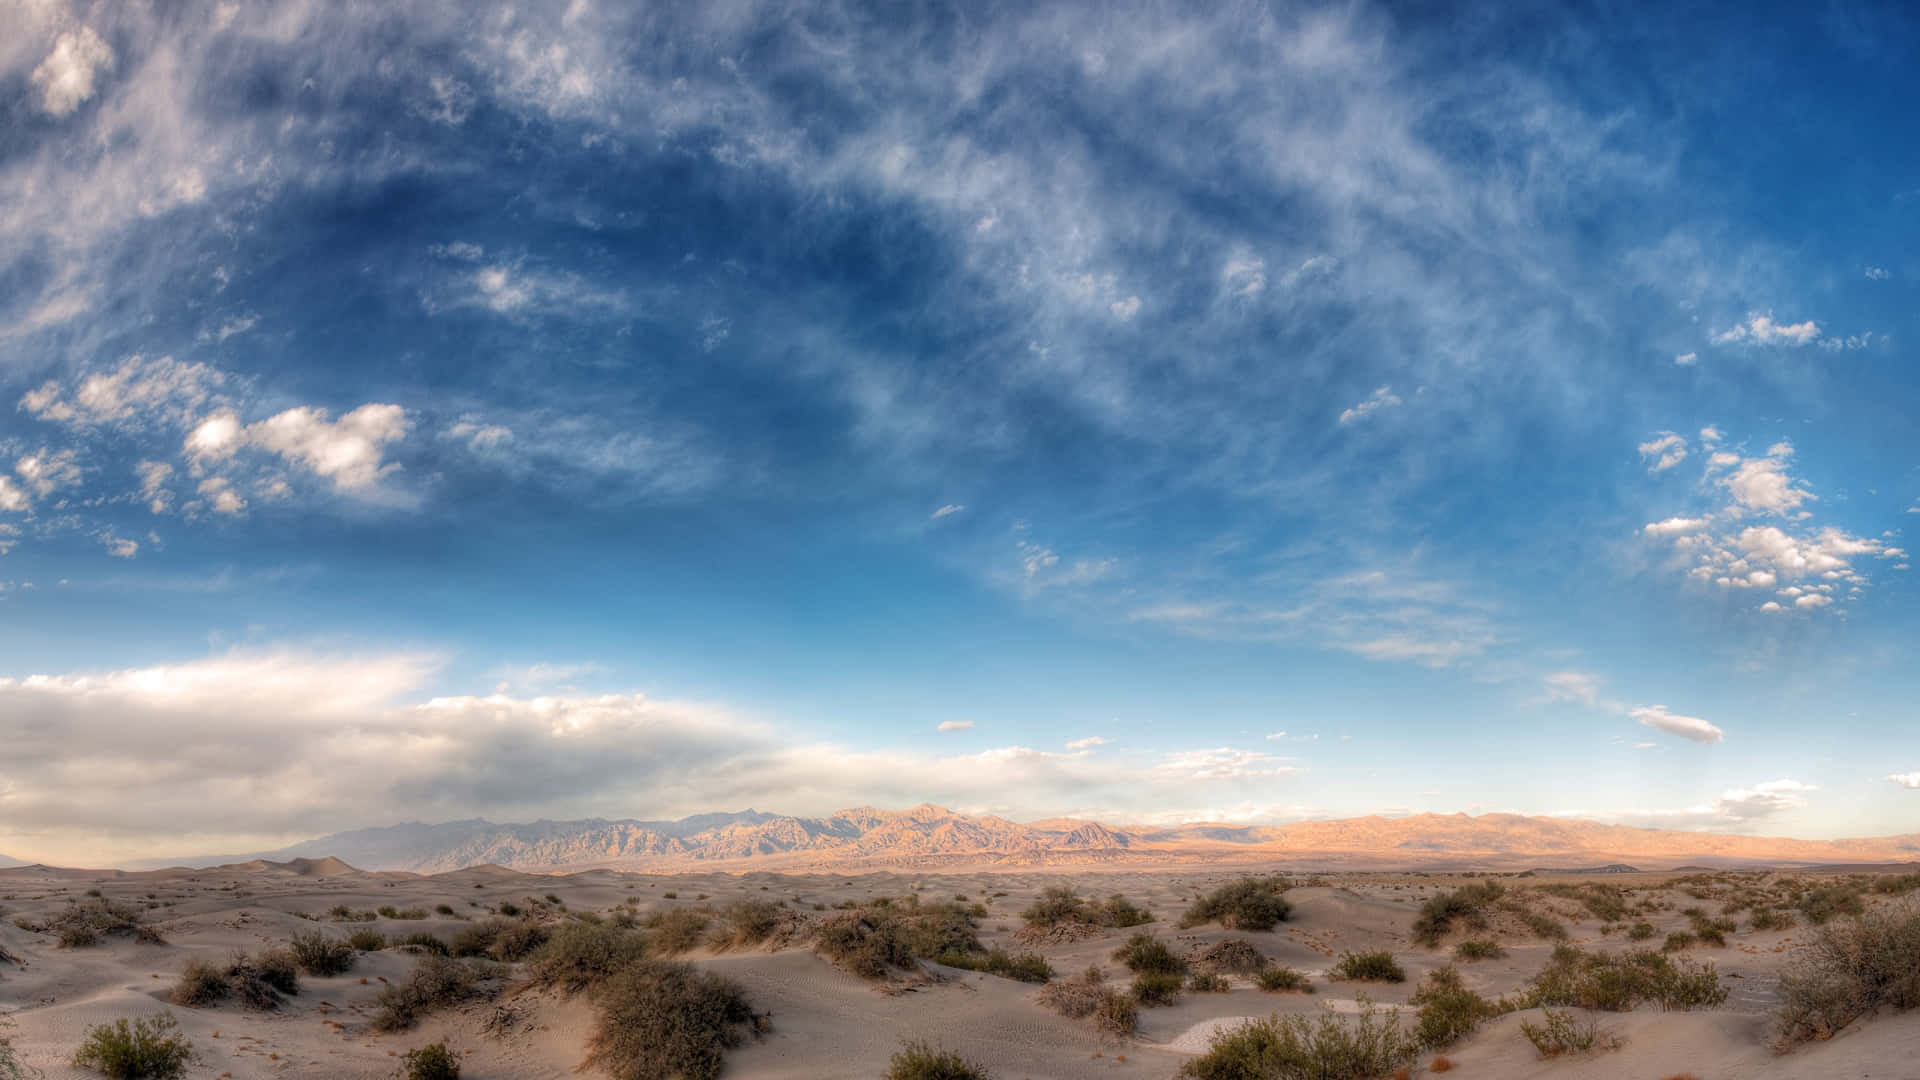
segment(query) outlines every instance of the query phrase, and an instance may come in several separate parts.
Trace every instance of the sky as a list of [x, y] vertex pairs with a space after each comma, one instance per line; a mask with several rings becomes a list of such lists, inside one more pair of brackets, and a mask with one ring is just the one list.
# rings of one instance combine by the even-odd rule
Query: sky
[[1920, 12], [1903, 3], [1685, 4], [880, 4], [94, 3], [0, 0], [0, 604], [0, 853], [64, 864], [264, 848], [336, 830], [413, 820], [660, 817], [743, 807], [812, 815], [861, 804], [1138, 823], [1500, 811], [1818, 839], [1920, 832], [1920, 630], [1908, 529], [1920, 524]]

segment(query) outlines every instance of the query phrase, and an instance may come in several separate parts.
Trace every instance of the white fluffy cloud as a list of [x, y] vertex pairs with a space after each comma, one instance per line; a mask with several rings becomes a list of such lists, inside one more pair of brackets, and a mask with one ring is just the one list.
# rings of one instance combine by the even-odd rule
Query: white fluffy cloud
[[1402, 404], [1401, 398], [1394, 394], [1390, 386], [1381, 386], [1365, 399], [1350, 408], [1343, 410], [1338, 419], [1339, 424], [1348, 425], [1364, 419], [1378, 410], [1394, 407]]
[[974, 728], [976, 722], [969, 720], [947, 720], [939, 723], [936, 730], [943, 733], [949, 732], [969, 730]]
[[43, 498], [63, 488], [75, 486], [80, 482], [81, 472], [77, 464], [75, 451], [69, 449], [53, 453], [44, 448], [36, 453], [23, 456], [15, 462], [15, 471], [24, 485]]
[[[1790, 470], [1794, 448], [1784, 441], [1773, 444], [1759, 457], [1715, 449], [1704, 468], [1705, 491], [1715, 495], [1719, 504], [1711, 513], [1674, 516], [1642, 526], [1642, 536], [1669, 544], [1676, 565], [1685, 567], [1689, 579], [1726, 590], [1755, 592], [1755, 609], [1770, 615], [1821, 610], [1862, 593], [1869, 580], [1855, 563], [1868, 555], [1891, 561], [1902, 570], [1907, 552], [1882, 540], [1855, 536], [1833, 525], [1813, 525], [1808, 505], [1819, 500]], [[1710, 447], [1725, 438], [1717, 427], [1701, 429], [1702, 442]], [[1642, 455], [1661, 450], [1657, 442], [1641, 445]], [[1776, 520], [1765, 524], [1745, 524], [1754, 516]]]
[[1769, 313], [1750, 313], [1745, 320], [1715, 335], [1713, 339], [1717, 344], [1743, 344], [1802, 346], [1818, 341], [1820, 334], [1819, 326], [1812, 320], [1789, 324], [1777, 323]]
[[1648, 472], [1661, 472], [1673, 467], [1687, 458], [1688, 452], [1686, 441], [1682, 436], [1671, 432], [1667, 432], [1654, 439], [1638, 445], [1638, 450], [1643, 459], [1649, 459], [1653, 462], [1649, 467]]
[[384, 447], [405, 437], [409, 424], [404, 408], [391, 404], [366, 404], [331, 422], [326, 410], [309, 407], [293, 408], [247, 428], [247, 441], [332, 480], [338, 490], [350, 492], [367, 490], [398, 466], [383, 463]]
[[1674, 356], [1674, 364], [1681, 366], [1689, 366], [1694, 365], [1697, 361], [1698, 357], [1696, 352], [1690, 351]]
[[1724, 740], [1724, 732], [1720, 728], [1701, 718], [1671, 713], [1665, 705], [1649, 705], [1636, 707], [1629, 710], [1629, 715], [1645, 726], [1697, 742], [1706, 743], [1718, 743]]
[[1091, 736], [1070, 741], [1065, 744], [1067, 751], [1087, 751], [1108, 744], [1112, 740], [1099, 736]]
[[1711, 800], [1681, 809], [1635, 811], [1611, 816], [1638, 825], [1683, 829], [1738, 831], [1764, 819], [1808, 805], [1807, 794], [1818, 790], [1816, 786], [1783, 778], [1727, 790]]
[[56, 38], [53, 49], [31, 74], [31, 82], [39, 92], [42, 110], [56, 117], [66, 117], [95, 95], [97, 76], [114, 68], [115, 58], [112, 50], [91, 27], [82, 26], [78, 31], [62, 33]]
[[0, 473], [0, 511], [19, 513], [28, 510], [31, 504], [27, 492], [15, 483], [11, 476]]
[[1920, 770], [1908, 773], [1887, 775], [1886, 779], [1904, 788], [1911, 790], [1920, 790]]
[[605, 815], [675, 816], [782, 795], [779, 810], [813, 815], [860, 804], [903, 806], [931, 799], [965, 810], [1037, 817], [1094, 810], [1138, 819], [1195, 797], [1221, 805], [1273, 801], [1275, 779], [1301, 771], [1286, 759], [1230, 748], [1113, 755], [1089, 754], [1090, 742], [1057, 754], [1016, 745], [951, 756], [856, 750], [803, 738], [716, 706], [622, 694], [444, 696], [421, 700], [420, 690], [442, 666], [435, 655], [405, 652], [357, 655], [283, 650], [235, 653], [186, 663], [115, 671], [0, 678], [0, 715], [8, 716], [10, 737], [0, 743], [7, 813], [0, 817], [0, 851], [69, 862], [266, 847], [335, 829], [491, 814], [511, 819]]

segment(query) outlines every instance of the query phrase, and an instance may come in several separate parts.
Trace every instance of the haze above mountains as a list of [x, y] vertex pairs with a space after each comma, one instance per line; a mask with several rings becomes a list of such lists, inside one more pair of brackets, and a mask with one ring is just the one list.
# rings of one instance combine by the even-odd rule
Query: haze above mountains
[[861, 807], [814, 819], [754, 811], [703, 814], [674, 821], [588, 820], [498, 824], [479, 819], [433, 824], [411, 823], [328, 835], [270, 852], [142, 861], [129, 869], [214, 866], [249, 861], [336, 858], [361, 869], [438, 873], [487, 863], [524, 871], [567, 872], [601, 868], [633, 871], [954, 869], [967, 867], [1110, 866], [1117, 869], [1173, 864], [1278, 863], [1308, 869], [1568, 868], [1626, 863], [1645, 869], [1669, 869], [1684, 863], [1722, 866], [1900, 862], [1920, 859], [1920, 834], [1820, 841], [1636, 828], [1569, 819], [1500, 814], [1370, 817], [1270, 826], [1201, 823], [1170, 827], [1118, 826], [1067, 818], [1022, 823], [924, 805], [900, 812]]

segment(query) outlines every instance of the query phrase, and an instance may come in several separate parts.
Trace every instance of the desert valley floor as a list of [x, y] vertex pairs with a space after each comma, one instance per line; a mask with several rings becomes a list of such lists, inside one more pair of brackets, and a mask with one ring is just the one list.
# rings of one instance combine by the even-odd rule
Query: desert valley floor
[[[717, 950], [704, 938], [680, 957], [738, 982], [767, 1025], [725, 1056], [727, 1078], [880, 1078], [904, 1038], [925, 1039], [991, 1068], [1000, 1079], [1170, 1077], [1239, 1018], [1355, 1010], [1361, 998], [1404, 1008], [1427, 971], [1453, 964], [1487, 998], [1522, 989], [1544, 967], [1555, 946], [1514, 919], [1545, 917], [1563, 924], [1569, 944], [1598, 953], [1647, 946], [1698, 924], [1688, 907], [1718, 916], [1742, 890], [1788, 888], [1795, 874], [1497, 876], [1510, 895], [1526, 898], [1480, 933], [1505, 947], [1498, 959], [1455, 961], [1456, 932], [1438, 949], [1415, 941], [1412, 923], [1428, 897], [1493, 876], [1426, 873], [1345, 873], [1292, 879], [1290, 916], [1267, 933], [1179, 925], [1194, 897], [1240, 877], [1241, 871], [1053, 871], [840, 875], [583, 873], [547, 876], [483, 867], [435, 875], [360, 872], [333, 860], [137, 873], [18, 868], [0, 871], [0, 1025], [22, 1063], [53, 1079], [96, 1075], [69, 1064], [86, 1028], [99, 1022], [171, 1011], [194, 1048], [190, 1077], [395, 1077], [405, 1050], [441, 1040], [462, 1057], [462, 1075], [474, 1080], [581, 1076], [595, 1013], [582, 995], [509, 983], [499, 996], [434, 1012], [408, 1032], [376, 1034], [370, 1019], [377, 994], [407, 977], [423, 952], [394, 947], [359, 953], [347, 974], [305, 978], [275, 1011], [248, 1010], [231, 1001], [195, 1009], [168, 1000], [189, 961], [227, 962], [238, 953], [286, 944], [295, 933], [377, 931], [395, 942], [419, 933], [446, 940], [500, 912], [559, 924], [587, 915], [639, 923], [674, 910], [719, 911], [738, 901], [777, 901], [788, 915], [784, 931], [765, 943]], [[1657, 1005], [1588, 1014], [1612, 1049], [1543, 1060], [1519, 1028], [1537, 1009], [1500, 1015], [1445, 1051], [1452, 1073], [1468, 1078], [1920, 1078], [1920, 1020], [1912, 1014], [1874, 1016], [1781, 1055], [1768, 1048], [1779, 973], [1811, 929], [1752, 930], [1744, 913], [1723, 947], [1687, 947], [1689, 961], [1713, 963], [1730, 992], [1720, 1006], [1698, 1011], [1661, 1011]], [[1138, 1032], [1124, 1039], [1047, 1009], [1035, 984], [938, 965], [875, 982], [840, 969], [812, 950], [806, 926], [882, 896], [985, 906], [976, 931], [983, 947], [1040, 953], [1061, 977], [1101, 965], [1119, 989], [1131, 978], [1112, 953], [1141, 929], [1189, 957], [1234, 938], [1311, 979], [1312, 993], [1263, 993], [1246, 974], [1228, 974], [1224, 992], [1182, 992], [1171, 1006], [1140, 1009]], [[1046, 889], [1063, 885], [1095, 900], [1121, 893], [1156, 917], [1139, 927], [1024, 934], [1022, 914]], [[111, 935], [87, 947], [67, 948], [43, 928], [65, 909], [104, 901], [139, 910], [163, 943]], [[1405, 982], [1352, 982], [1330, 970], [1347, 951], [1389, 950], [1407, 973]], [[1606, 922], [1581, 902], [1581, 890], [1596, 883], [1620, 889], [1634, 913]], [[1652, 924], [1654, 937], [1628, 941], [1632, 922]], [[1432, 1069], [1431, 1050], [1410, 1066], [1416, 1076]], [[1913, 902], [1867, 893], [1868, 906]]]

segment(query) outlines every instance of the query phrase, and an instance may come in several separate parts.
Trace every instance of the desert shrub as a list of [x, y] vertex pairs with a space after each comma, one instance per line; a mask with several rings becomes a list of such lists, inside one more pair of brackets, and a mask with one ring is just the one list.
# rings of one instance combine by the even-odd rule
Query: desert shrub
[[1457, 943], [1453, 951], [1456, 958], [1466, 961], [1475, 961], [1501, 958], [1507, 955], [1506, 950], [1498, 943], [1489, 939], [1468, 939]]
[[280, 1003], [280, 993], [249, 960], [241, 956], [226, 970], [233, 995], [243, 1006], [264, 1011], [278, 1010]]
[[1038, 999], [1043, 1005], [1064, 1016], [1075, 1019], [1091, 1017], [1096, 1027], [1109, 1034], [1124, 1036], [1131, 1034], [1137, 1027], [1138, 1005], [1133, 998], [1104, 986], [1104, 974], [1096, 965], [1080, 975], [1051, 981], [1039, 992]]
[[1311, 985], [1307, 977], [1299, 972], [1285, 967], [1278, 966], [1260, 970], [1254, 976], [1256, 984], [1261, 990], [1269, 992], [1286, 992], [1290, 991], [1311, 992]]
[[437, 1042], [406, 1052], [400, 1060], [407, 1080], [458, 1080], [460, 1073], [460, 1060], [443, 1042]]
[[1536, 937], [1548, 940], [1565, 940], [1569, 934], [1563, 924], [1548, 914], [1524, 909], [1510, 908]]
[[1182, 917], [1182, 927], [1193, 927], [1216, 921], [1224, 928], [1252, 931], [1267, 931], [1288, 917], [1292, 907], [1282, 894], [1291, 886], [1286, 878], [1276, 875], [1268, 877], [1247, 877], [1228, 884], [1196, 900]]
[[252, 959], [251, 964], [263, 981], [277, 991], [289, 995], [295, 995], [299, 993], [298, 963], [289, 948], [271, 948], [256, 954]]
[[1053, 971], [1044, 957], [1037, 953], [1011, 954], [1001, 948], [977, 953], [948, 952], [931, 957], [936, 963], [1030, 983], [1045, 983], [1053, 978]]
[[908, 1041], [891, 1056], [888, 1070], [884, 1075], [884, 1080], [993, 1080], [994, 1075], [990, 1070], [968, 1061], [957, 1053], [937, 1048], [922, 1041]]
[[319, 977], [328, 977], [345, 973], [353, 967], [357, 957], [356, 947], [347, 941], [320, 931], [293, 934], [288, 949], [298, 968], [307, 974]]
[[1472, 1032], [1483, 1022], [1507, 1011], [1504, 1003], [1492, 1002], [1466, 987], [1457, 970], [1449, 967], [1430, 971], [1410, 1001], [1418, 1007], [1415, 1035], [1423, 1046], [1433, 1049], [1449, 1046]]
[[1104, 901], [1094, 901], [1081, 896], [1073, 888], [1056, 886], [1045, 889], [1040, 896], [1022, 915], [1029, 927], [1048, 928], [1063, 925], [1077, 925], [1126, 928], [1152, 922], [1151, 912], [1137, 906], [1121, 894], [1115, 894]]
[[1682, 931], [1676, 931], [1668, 934], [1663, 946], [1663, 951], [1670, 952], [1683, 951], [1693, 946], [1697, 941], [1696, 935], [1690, 932]]
[[88, 1028], [73, 1059], [74, 1066], [91, 1069], [116, 1080], [170, 1080], [183, 1075], [191, 1055], [191, 1044], [179, 1031], [177, 1022], [170, 1013], [162, 1013], [130, 1021], [124, 1018]]
[[444, 917], [451, 917], [455, 916], [455, 909], [449, 904], [442, 903], [435, 905], [434, 911], [437, 914]]
[[1548, 1008], [1542, 1010], [1543, 1022], [1537, 1025], [1529, 1021], [1522, 1021], [1520, 1026], [1523, 1033], [1534, 1046], [1542, 1059], [1556, 1058], [1571, 1053], [1585, 1053], [1594, 1049], [1601, 1041], [1596, 1022], [1589, 1019], [1577, 1019], [1570, 1011]]
[[448, 942], [429, 933], [421, 932], [412, 934], [395, 942], [395, 947], [406, 951], [420, 953], [431, 953], [443, 956], [451, 956], [451, 947]]
[[530, 918], [502, 922], [499, 926], [490, 950], [493, 958], [504, 963], [516, 963], [530, 957], [547, 942], [551, 932], [547, 927]]
[[1226, 992], [1230, 991], [1230, 983], [1226, 977], [1212, 972], [1197, 972], [1189, 977], [1187, 989], [1195, 993]]
[[645, 924], [651, 933], [653, 945], [663, 954], [677, 954], [690, 950], [701, 943], [712, 920], [712, 914], [703, 908], [676, 908], [654, 914], [647, 919]]
[[1100, 925], [1118, 928], [1129, 928], [1152, 922], [1154, 917], [1150, 911], [1133, 903], [1122, 894], [1114, 894], [1101, 904], [1099, 909]]
[[1872, 886], [1872, 892], [1884, 895], [1902, 896], [1920, 889], [1920, 872], [1893, 875], [1884, 875], [1875, 879]]
[[377, 930], [363, 928], [352, 932], [346, 939], [347, 943], [357, 952], [375, 952], [383, 950], [389, 946], [386, 937]]
[[1718, 925], [1708, 924], [1700, 927], [1695, 933], [1699, 942], [1712, 947], [1726, 947], [1725, 931]]
[[1628, 930], [1628, 936], [1631, 940], [1642, 941], [1654, 937], [1657, 931], [1649, 922], [1635, 922]]
[[371, 1027], [378, 1032], [407, 1031], [434, 1010], [484, 996], [487, 990], [482, 971], [471, 961], [459, 960], [429, 954], [422, 957], [405, 981], [385, 986], [376, 998]]
[[1333, 970], [1342, 978], [1360, 981], [1405, 982], [1406, 974], [1388, 950], [1366, 952], [1345, 951]]
[[825, 919], [815, 931], [815, 950], [843, 968], [866, 978], [882, 978], [893, 968], [913, 968], [916, 959], [978, 952], [982, 950], [975, 932], [974, 909], [946, 903], [921, 904], [911, 897], [905, 903], [876, 902]]
[[1920, 1007], [1920, 905], [1909, 904], [1897, 909], [1870, 912], [1857, 919], [1825, 926], [1807, 943], [1799, 948], [1781, 981], [1782, 1002], [1775, 1015], [1776, 1044], [1782, 1048], [1807, 1040], [1828, 1038], [1856, 1020], [1883, 1008], [1899, 1011]]
[[370, 910], [355, 910], [342, 903], [329, 910], [329, 917], [335, 921], [356, 922], [372, 922], [378, 918], [377, 912]]
[[1250, 943], [1241, 939], [1229, 939], [1210, 946], [1192, 959], [1195, 965], [1208, 971], [1250, 974], [1259, 970], [1266, 964], [1266, 958]]
[[39, 929], [57, 936], [60, 946], [64, 948], [80, 948], [90, 946], [109, 936], [130, 937], [144, 943], [159, 944], [164, 942], [157, 930], [145, 922], [145, 913], [139, 908], [96, 897], [69, 905]]
[[174, 1004], [197, 1008], [215, 1004], [225, 999], [231, 991], [231, 985], [224, 968], [202, 960], [190, 960], [168, 996]]
[[1132, 997], [1140, 1004], [1151, 1007], [1171, 1004], [1177, 1000], [1183, 983], [1182, 975], [1169, 972], [1144, 972], [1136, 975], [1131, 986]]
[[1329, 1013], [1316, 1018], [1294, 1015], [1252, 1021], [1216, 1036], [1207, 1053], [1184, 1064], [1178, 1075], [1189, 1080], [1356, 1080], [1384, 1076], [1413, 1061], [1418, 1049], [1416, 1041], [1400, 1030], [1398, 1021], [1366, 1004], [1351, 1024]]
[[424, 909], [418, 908], [399, 909], [389, 904], [376, 909], [379, 915], [388, 919], [409, 921], [424, 920], [428, 914]]
[[450, 953], [456, 957], [476, 957], [491, 956], [504, 922], [489, 920], [474, 923], [460, 929], [449, 942]]
[[1856, 886], [1837, 884], [1812, 888], [1802, 896], [1796, 906], [1811, 924], [1819, 927], [1838, 915], [1859, 915], [1863, 909], [1860, 889]]
[[531, 980], [542, 986], [557, 986], [569, 992], [577, 992], [597, 984], [627, 966], [644, 958], [647, 952], [647, 942], [642, 934], [605, 924], [596, 925], [576, 922], [559, 927], [534, 956], [528, 974]]
[[737, 948], [763, 943], [789, 921], [788, 914], [782, 905], [772, 901], [755, 899], [739, 901], [728, 905], [720, 914], [720, 927], [716, 928], [711, 936], [715, 948]]
[[1643, 1000], [1652, 1000], [1669, 1012], [1720, 1005], [1728, 995], [1713, 965], [1676, 964], [1670, 957], [1649, 949], [1621, 954], [1590, 954], [1564, 944], [1556, 948], [1547, 966], [1537, 975], [1522, 998], [1523, 1007], [1569, 1006], [1608, 1011], [1627, 1011]]
[[1483, 930], [1487, 928], [1486, 908], [1503, 895], [1506, 888], [1497, 882], [1487, 881], [1472, 884], [1431, 897], [1423, 905], [1413, 925], [1414, 936], [1420, 943], [1429, 947], [1438, 947], [1445, 935], [1459, 922], [1471, 930]]
[[1749, 916], [1749, 929], [1756, 931], [1769, 931], [1789, 929], [1796, 925], [1796, 920], [1792, 913], [1764, 907], [1755, 907]]
[[1173, 952], [1161, 941], [1148, 932], [1142, 931], [1132, 935], [1127, 942], [1113, 953], [1113, 959], [1122, 963], [1130, 970], [1138, 974], [1146, 973], [1184, 975], [1188, 968], [1187, 962]]
[[589, 1045], [588, 1065], [599, 1067], [617, 1080], [655, 1080], [680, 1076], [688, 1080], [713, 1080], [720, 1075], [725, 1052], [741, 1044], [743, 1031], [756, 1028], [756, 1018], [741, 988], [732, 981], [681, 962], [646, 960], [628, 966], [601, 984], [595, 995], [599, 1014]]

